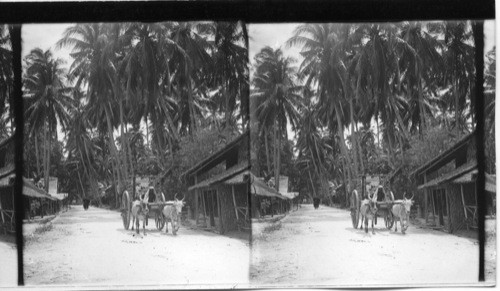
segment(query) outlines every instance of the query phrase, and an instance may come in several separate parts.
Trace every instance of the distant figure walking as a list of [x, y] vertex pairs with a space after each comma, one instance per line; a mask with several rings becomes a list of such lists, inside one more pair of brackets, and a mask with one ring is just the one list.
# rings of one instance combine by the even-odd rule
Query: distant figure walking
[[313, 204], [315, 209], [318, 209], [319, 207], [320, 202], [320, 198], [313, 198]]
[[85, 198], [84, 200], [83, 198], [83, 206], [85, 210], [88, 210], [90, 202], [90, 199]]

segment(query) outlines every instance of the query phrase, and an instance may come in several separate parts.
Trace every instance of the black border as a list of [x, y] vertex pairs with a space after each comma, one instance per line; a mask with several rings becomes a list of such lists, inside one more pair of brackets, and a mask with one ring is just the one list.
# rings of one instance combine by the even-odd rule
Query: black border
[[[200, 1], [100, 2], [26, 2], [22, 3], [0, 2], [0, 23], [18, 24], [29, 23], [101, 22], [124, 21], [138, 21], [153, 22], [169, 20], [221, 20], [232, 21], [241, 20], [248, 23], [311, 22], [377, 22], [411, 20], [452, 20], [461, 19], [482, 20], [495, 18], [495, 0], [315, 0], [199, 0]], [[484, 226], [486, 210], [484, 183], [484, 157], [483, 71], [484, 65], [483, 53], [484, 44], [482, 22], [473, 29], [476, 42], [476, 57], [476, 114], [477, 118], [476, 133], [478, 169], [477, 188], [478, 197], [479, 281], [484, 281], [484, 243], [485, 239]], [[12, 101], [15, 113], [16, 124], [23, 124], [22, 88], [21, 77], [22, 72], [21, 61], [21, 27], [16, 25], [11, 30], [12, 34], [14, 81], [14, 97]], [[20, 195], [15, 195], [16, 223], [16, 237], [18, 256], [18, 284], [23, 286], [23, 239], [22, 235], [23, 203]], [[17, 126], [15, 134], [16, 150], [16, 169], [15, 192], [21, 194], [22, 188], [23, 126]]]
[[489, 0], [312, 0], [197, 0], [193, 1], [179, 1], [81, 2], [23, 2], [19, 3], [7, 2], [0, 3], [0, 23], [86, 22], [129, 21], [143, 21], [152, 22], [168, 20], [241, 20], [254, 23], [279, 22], [365, 22], [416, 20], [478, 19], [491, 19], [495, 17], [495, 0]]

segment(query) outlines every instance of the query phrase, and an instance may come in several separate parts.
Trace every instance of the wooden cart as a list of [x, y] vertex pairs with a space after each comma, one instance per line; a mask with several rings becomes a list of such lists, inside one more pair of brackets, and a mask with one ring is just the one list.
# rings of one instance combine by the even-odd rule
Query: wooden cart
[[[366, 195], [366, 183], [365, 176], [363, 176], [357, 181], [360, 191], [353, 190], [349, 198], [350, 212], [352, 224], [355, 229], [357, 229], [359, 225], [361, 218], [360, 207], [361, 209], [361, 202]], [[394, 223], [394, 221], [391, 210], [394, 204], [398, 204], [401, 202], [395, 202], [394, 196], [392, 191], [386, 191], [388, 194], [385, 195], [385, 201], [376, 201], [377, 209], [375, 223], [375, 225], [377, 221], [376, 217], [381, 217], [384, 219], [384, 223], [387, 229], [391, 229]], [[382, 180], [382, 176], [378, 176], [378, 181]]]
[[[155, 201], [146, 203], [149, 209], [149, 213], [146, 221], [146, 225], [148, 224], [147, 221], [149, 217], [153, 217], [155, 221], [156, 228], [161, 231], [165, 224], [165, 220], [162, 214], [162, 211], [165, 205], [170, 205], [172, 202], [166, 202], [165, 197], [163, 193], [159, 194], [161, 195], [156, 195]], [[131, 196], [127, 190], [125, 190], [122, 195], [122, 199], [121, 212], [122, 219], [125, 230], [128, 230], [129, 228], [132, 215], [132, 205], [133, 201]]]

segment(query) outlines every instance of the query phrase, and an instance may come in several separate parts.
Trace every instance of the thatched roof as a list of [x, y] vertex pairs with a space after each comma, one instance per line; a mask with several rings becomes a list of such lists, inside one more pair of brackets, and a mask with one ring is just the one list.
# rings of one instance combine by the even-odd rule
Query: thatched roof
[[418, 190], [423, 189], [429, 187], [437, 186], [445, 183], [463, 175], [471, 172], [477, 168], [477, 162], [473, 161], [459, 167], [432, 180], [422, 185], [418, 186]]
[[203, 160], [186, 171], [186, 172], [182, 173], [181, 177], [186, 177], [190, 175], [194, 174], [198, 172], [202, 172], [208, 169], [212, 168], [226, 159], [225, 155], [231, 150], [236, 147], [242, 142], [243, 142], [245, 137], [249, 137], [250, 131], [248, 130], [227, 144], [221, 149], [216, 152]]
[[[36, 198], [43, 198], [52, 200], [56, 200], [57, 199], [53, 197], [48, 194], [45, 190], [41, 189], [36, 186], [28, 179], [24, 177], [23, 178], [23, 185], [22, 194], [29, 197]], [[0, 179], [0, 187], [12, 187], [12, 179], [15, 178], [15, 174], [11, 174]]]
[[228, 169], [221, 173], [204, 180], [199, 183], [192, 186], [188, 188], [188, 191], [199, 188], [207, 187], [215, 184], [220, 183], [237, 175], [250, 168], [250, 167], [247, 161], [244, 162], [239, 164]]
[[465, 136], [458, 141], [451, 147], [440, 154], [419, 167], [410, 174], [410, 176], [419, 175], [426, 172], [432, 171], [441, 167], [445, 165], [449, 162], [455, 159], [455, 155], [469, 143], [475, 136], [475, 130], [473, 132]]
[[[452, 181], [452, 183], [459, 184], [464, 184], [471, 183], [475, 182], [477, 178], [478, 170], [476, 169], [472, 171], [462, 175]], [[496, 193], [496, 176], [485, 173], [485, 190], [489, 192]]]

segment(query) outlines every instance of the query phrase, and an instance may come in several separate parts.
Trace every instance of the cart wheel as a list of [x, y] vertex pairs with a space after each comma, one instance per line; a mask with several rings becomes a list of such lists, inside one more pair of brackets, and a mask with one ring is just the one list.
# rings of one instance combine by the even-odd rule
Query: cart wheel
[[351, 218], [353, 227], [356, 229], [358, 228], [360, 217], [360, 201], [359, 196], [356, 190], [353, 190], [353, 191], [350, 198], [350, 200]]
[[131, 203], [130, 196], [127, 190], [125, 190], [122, 195], [122, 199], [121, 214], [125, 230], [128, 230], [129, 228], [131, 217]]
[[165, 224], [165, 221], [163, 217], [162, 213], [160, 213], [155, 216], [155, 222], [157, 229], [161, 231], [163, 228]]
[[388, 192], [390, 193], [390, 196], [391, 202], [394, 202], [395, 198], [394, 199], [394, 195], [392, 191]]

